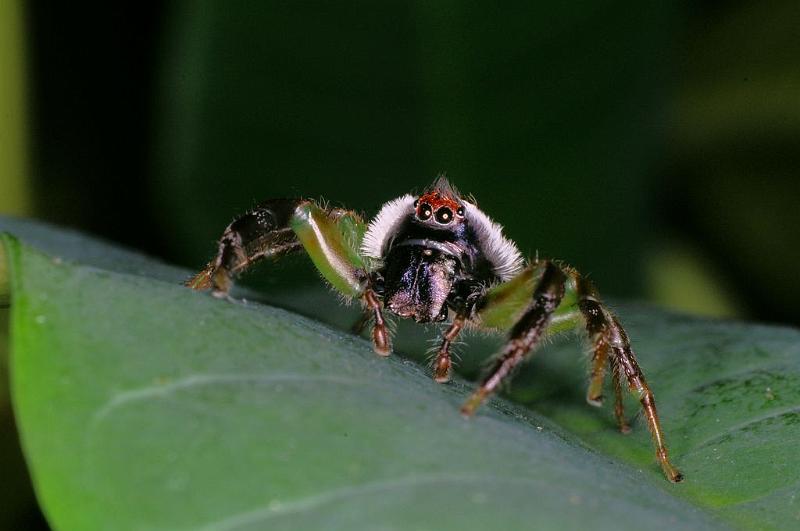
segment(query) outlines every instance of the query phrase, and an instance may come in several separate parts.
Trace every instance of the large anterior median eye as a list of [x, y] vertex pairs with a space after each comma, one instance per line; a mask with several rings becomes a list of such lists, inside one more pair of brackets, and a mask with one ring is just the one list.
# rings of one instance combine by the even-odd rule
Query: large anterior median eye
[[423, 203], [419, 208], [418, 213], [418, 218], [423, 221], [428, 219], [432, 216], [432, 211], [431, 207], [427, 203]]
[[447, 224], [451, 222], [453, 218], [453, 213], [451, 209], [446, 207], [440, 207], [436, 212], [435, 217], [436, 221], [441, 224]]

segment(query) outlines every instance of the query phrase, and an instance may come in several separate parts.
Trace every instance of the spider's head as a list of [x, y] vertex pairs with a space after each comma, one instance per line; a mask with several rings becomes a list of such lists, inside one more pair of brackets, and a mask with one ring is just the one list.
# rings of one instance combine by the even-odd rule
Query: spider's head
[[414, 201], [414, 217], [416, 221], [437, 228], [453, 227], [463, 222], [465, 214], [464, 206], [458, 193], [444, 177], [440, 177]]

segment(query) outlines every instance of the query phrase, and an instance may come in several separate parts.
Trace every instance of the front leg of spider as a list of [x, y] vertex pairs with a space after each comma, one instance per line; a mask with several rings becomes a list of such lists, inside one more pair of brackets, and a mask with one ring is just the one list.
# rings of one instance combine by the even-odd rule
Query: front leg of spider
[[465, 326], [466, 316], [462, 313], [458, 313], [450, 325], [443, 334], [442, 340], [433, 360], [432, 365], [435, 381], [439, 383], [444, 383], [449, 381], [451, 368], [452, 367], [450, 347]]
[[506, 377], [510, 375], [515, 367], [521, 363], [542, 338], [551, 317], [563, 298], [566, 278], [563, 272], [554, 264], [547, 262], [533, 295], [532, 303], [512, 329], [507, 343], [478, 388], [463, 405], [461, 410], [464, 415], [471, 416], [487, 397], [494, 393]]
[[187, 286], [197, 290], [210, 289], [215, 296], [227, 297], [234, 278], [258, 262], [268, 258], [277, 258], [293, 252], [305, 251], [321, 274], [335, 290], [347, 299], [358, 298], [373, 320], [373, 344], [376, 352], [384, 356], [391, 352], [391, 342], [379, 302], [365, 265], [359, 253], [359, 246], [366, 227], [360, 217], [353, 212], [341, 209], [326, 209], [309, 199], [279, 199], [263, 202], [251, 211], [235, 219], [225, 230], [219, 241], [216, 255], [203, 270], [186, 282]]
[[299, 199], [280, 199], [265, 201], [252, 210], [236, 218], [224, 231], [218, 243], [216, 256], [208, 263], [206, 267], [185, 283], [189, 287], [199, 290], [210, 289], [215, 296], [224, 298], [228, 296], [234, 278], [256, 263], [267, 258], [278, 257], [300, 250], [302, 247], [296, 235], [289, 225], [296, 208], [304, 201]]

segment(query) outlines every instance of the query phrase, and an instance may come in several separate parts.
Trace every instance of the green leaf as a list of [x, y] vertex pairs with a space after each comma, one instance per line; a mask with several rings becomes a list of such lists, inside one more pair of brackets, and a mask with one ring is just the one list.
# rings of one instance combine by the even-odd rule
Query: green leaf
[[[8, 236], [4, 238], [12, 297], [12, 393], [23, 444], [40, 501], [53, 527], [64, 529], [487, 529], [575, 528], [612, 529], [692, 529], [788, 527], [796, 524], [797, 510], [793, 503], [799, 470], [795, 456], [800, 398], [800, 334], [796, 330], [693, 319], [635, 306], [620, 308], [655, 393], [674, 460], [688, 478], [682, 485], [669, 484], [658, 470], [643, 422], [628, 437], [616, 433], [609, 408], [591, 409], [583, 403], [584, 369], [575, 341], [557, 342], [546, 349], [517, 376], [509, 396], [517, 403], [495, 399], [470, 421], [459, 417], [458, 407], [469, 391], [469, 384], [436, 385], [420, 365], [397, 356], [378, 358], [365, 341], [290, 312], [253, 303], [229, 303], [176, 285], [182, 273], [140, 257], [136, 270], [73, 263], [84, 251], [51, 241], [50, 256]], [[25, 225], [16, 232], [27, 242]], [[103, 243], [92, 243], [102, 257]]]

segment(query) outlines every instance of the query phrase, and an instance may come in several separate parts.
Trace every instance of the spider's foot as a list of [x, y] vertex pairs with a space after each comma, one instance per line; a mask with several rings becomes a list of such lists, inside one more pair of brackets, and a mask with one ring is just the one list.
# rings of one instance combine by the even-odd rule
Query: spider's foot
[[594, 407], [601, 407], [603, 403], [604, 398], [602, 394], [598, 395], [594, 395], [596, 396], [588, 395], [587, 394], [586, 400], [588, 404]]
[[661, 466], [664, 473], [668, 480], [674, 483], [678, 483], [684, 481], [684, 475], [670, 463], [665, 449], [657, 452], [656, 456]]
[[233, 284], [227, 274], [220, 270], [215, 271], [212, 266], [208, 266], [194, 276], [183, 282], [183, 285], [191, 289], [200, 291], [210, 289], [213, 297], [230, 301], [234, 300], [228, 295]]
[[211, 264], [193, 277], [184, 281], [183, 285], [194, 290], [206, 290], [210, 289], [213, 297], [220, 299], [230, 299], [229, 293], [232, 286], [232, 281], [230, 277], [224, 270], [215, 268]]
[[484, 402], [488, 395], [488, 392], [483, 388], [478, 388], [462, 406], [460, 411], [463, 416], [467, 418], [473, 416], [476, 409]]
[[434, 380], [438, 383], [445, 383], [449, 381], [450, 377], [451, 361], [449, 357], [438, 357], [434, 363]]
[[209, 269], [204, 269], [198, 273], [194, 276], [184, 281], [183, 284], [185, 286], [195, 290], [203, 290], [208, 289], [212, 287], [212, 283]]
[[391, 355], [391, 345], [388, 331], [385, 326], [380, 325], [374, 327], [372, 332], [373, 346], [374, 351], [379, 355], [385, 357]]
[[666, 467], [662, 462], [662, 468], [668, 480], [674, 483], [681, 483], [684, 479], [684, 475], [678, 470], [668, 463]]
[[619, 429], [622, 434], [626, 435], [632, 432], [630, 425], [626, 423], [625, 423], [621, 425], [620, 425]]
[[373, 346], [373, 349], [376, 354], [382, 357], [387, 357], [391, 355], [391, 348], [384, 348], [376, 346]]

